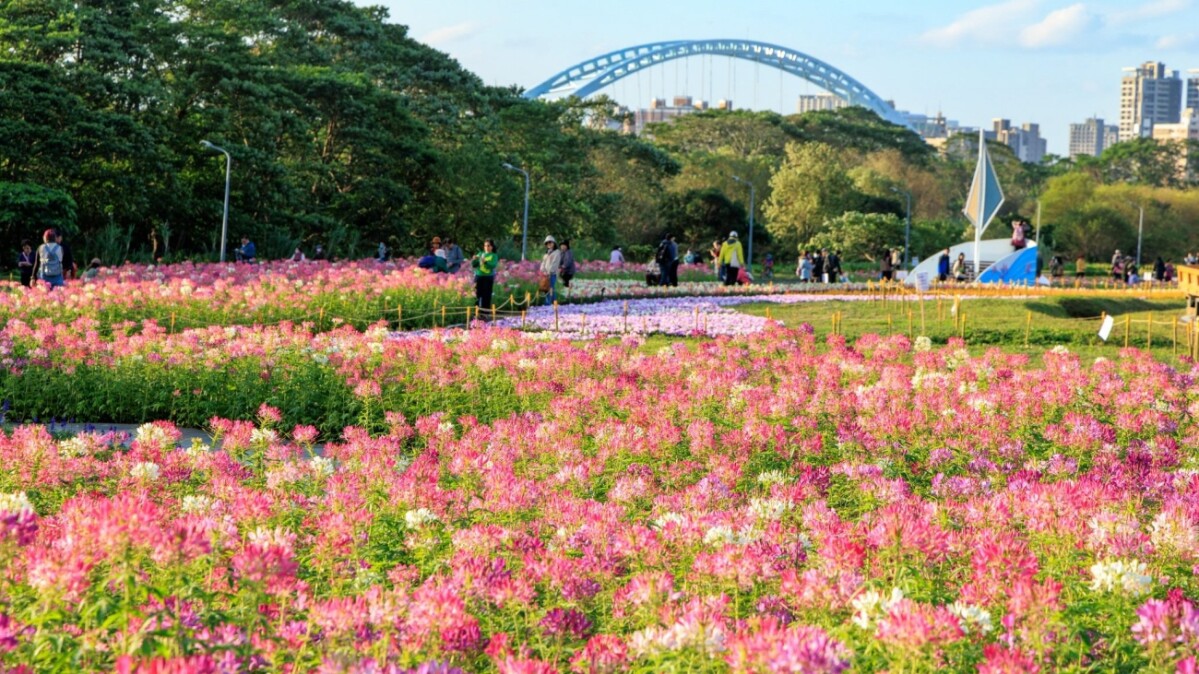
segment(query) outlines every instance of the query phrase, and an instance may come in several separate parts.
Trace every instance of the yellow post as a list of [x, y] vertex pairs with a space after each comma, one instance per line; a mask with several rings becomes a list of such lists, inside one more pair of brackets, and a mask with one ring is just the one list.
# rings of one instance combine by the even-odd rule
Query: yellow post
[[443, 327], [447, 325], [446, 316], [446, 307], [443, 305], [441, 309], [441, 323]]
[[556, 299], [553, 304], [554, 316], [554, 328], [555, 332], [559, 332], [559, 306]]
[[323, 326], [324, 316], [325, 310], [323, 306], [320, 309], [318, 321], [318, 330], [323, 330]]
[[1124, 347], [1126, 348], [1129, 346], [1130, 340], [1131, 319], [1130, 315], [1126, 314], [1125, 327]]
[[628, 332], [628, 301], [626, 300], [623, 304], [623, 332], [626, 333]]
[[402, 331], [402, 304], [397, 307], [397, 329]]
[[176, 313], [172, 311], [170, 319], [170, 328], [169, 333], [175, 333]]
[[1153, 316], [1151, 312], [1148, 316], [1147, 335], [1147, 339], [1146, 348], [1148, 349], [1152, 348], [1152, 338], [1153, 320]]
[[913, 324], [913, 311], [909, 307], [908, 312], [908, 335], [910, 340], [914, 339]]
[[1176, 315], [1173, 319], [1172, 332], [1173, 337], [1172, 344], [1172, 356], [1177, 356], [1178, 338], [1178, 318]]
[[1027, 348], [1030, 344], [1030, 337], [1032, 317], [1032, 312], [1028, 311], [1026, 319], [1026, 324], [1025, 345]]
[[581, 318], [581, 332], [584, 336], [586, 333], [586, 313], [580, 314]]
[[[765, 311], [766, 317], [767, 320], [771, 320], [771, 309], [770, 307], [766, 307]], [[698, 312], [698, 307], [696, 307], [696, 311]]]
[[527, 310], [522, 309], [521, 312], [521, 325], [522, 329], [526, 326], [526, 322]]
[[964, 335], [966, 322], [966, 316], [965, 312], [959, 312], [959, 337], [964, 339]]
[[923, 295], [921, 295], [920, 300], [921, 329], [922, 335], [927, 335], [926, 323], [925, 318], [925, 308]]
[[699, 331], [699, 307], [697, 304], [694, 308], [694, 316], [693, 320], [694, 330]]
[[893, 333], [893, 316], [889, 312], [888, 317], [888, 337]]

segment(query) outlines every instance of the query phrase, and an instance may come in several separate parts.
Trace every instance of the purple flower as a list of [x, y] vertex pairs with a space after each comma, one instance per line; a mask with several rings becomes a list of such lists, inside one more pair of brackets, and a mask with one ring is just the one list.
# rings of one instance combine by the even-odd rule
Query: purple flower
[[590, 620], [581, 612], [575, 609], [554, 608], [539, 622], [545, 635], [549, 637], [561, 637], [579, 639], [585, 638], [592, 627]]

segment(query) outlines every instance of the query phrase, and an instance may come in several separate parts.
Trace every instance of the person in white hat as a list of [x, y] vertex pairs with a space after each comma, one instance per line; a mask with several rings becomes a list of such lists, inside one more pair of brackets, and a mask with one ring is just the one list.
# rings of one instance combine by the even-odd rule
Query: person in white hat
[[724, 270], [724, 285], [729, 286], [737, 284], [740, 270], [745, 264], [744, 252], [736, 231], [731, 231], [726, 241], [722, 243], [719, 261]]
[[552, 305], [556, 298], [555, 289], [559, 267], [561, 262], [561, 253], [553, 236], [547, 236], [544, 241], [546, 250], [541, 262], [540, 271], [542, 278], [540, 290], [545, 293], [545, 305]]

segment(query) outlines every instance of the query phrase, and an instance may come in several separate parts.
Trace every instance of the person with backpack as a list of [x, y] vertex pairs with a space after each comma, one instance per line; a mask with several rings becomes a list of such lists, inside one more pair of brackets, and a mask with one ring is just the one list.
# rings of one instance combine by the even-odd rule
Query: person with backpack
[[736, 231], [731, 231], [726, 241], [722, 244], [719, 259], [721, 267], [724, 271], [723, 278], [725, 286], [737, 285], [739, 273], [745, 262], [744, 252]]
[[57, 242], [56, 232], [52, 229], [46, 229], [43, 236], [44, 243], [38, 247], [34, 275], [38, 278], [50, 284], [51, 288], [65, 286], [63, 259], [63, 249]]
[[556, 239], [551, 235], [547, 235], [544, 241], [546, 249], [541, 262], [538, 291], [544, 295], [544, 304], [548, 306], [553, 305], [557, 298], [555, 288], [561, 263], [561, 252], [558, 247]]

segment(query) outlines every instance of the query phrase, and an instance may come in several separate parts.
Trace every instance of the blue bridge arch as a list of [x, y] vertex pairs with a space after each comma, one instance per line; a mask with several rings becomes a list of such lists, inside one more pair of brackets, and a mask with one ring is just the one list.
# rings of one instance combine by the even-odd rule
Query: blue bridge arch
[[861, 106], [871, 110], [884, 119], [902, 126], [909, 126], [907, 120], [882, 98], [847, 74], [825, 62], [797, 50], [752, 40], [712, 39], [708, 40], [677, 40], [644, 44], [614, 51], [589, 59], [564, 70], [524, 92], [525, 99], [571, 95], [584, 98], [624, 78], [656, 65], [673, 60], [706, 55], [728, 56], [770, 66], [810, 82], [853, 105]]

